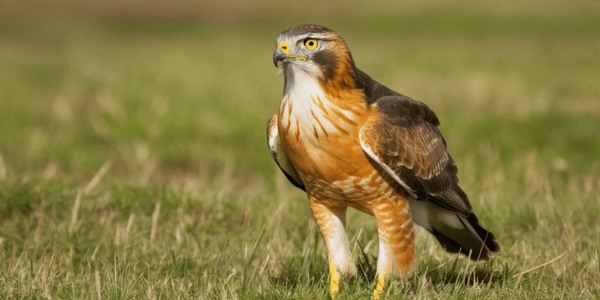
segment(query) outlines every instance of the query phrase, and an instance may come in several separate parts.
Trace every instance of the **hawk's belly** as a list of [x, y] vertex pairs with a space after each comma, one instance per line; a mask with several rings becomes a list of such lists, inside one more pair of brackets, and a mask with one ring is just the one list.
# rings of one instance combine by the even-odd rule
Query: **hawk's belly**
[[371, 213], [369, 202], [374, 199], [393, 196], [393, 190], [385, 180], [368, 160], [360, 145], [358, 134], [360, 126], [356, 126], [353, 130], [342, 134], [331, 133], [317, 137], [312, 131], [310, 126], [300, 126], [298, 133], [291, 130], [286, 131], [284, 126], [280, 126], [280, 137], [285, 150], [301, 178], [309, 195], [318, 200], [334, 206], [350, 206], [365, 212]]

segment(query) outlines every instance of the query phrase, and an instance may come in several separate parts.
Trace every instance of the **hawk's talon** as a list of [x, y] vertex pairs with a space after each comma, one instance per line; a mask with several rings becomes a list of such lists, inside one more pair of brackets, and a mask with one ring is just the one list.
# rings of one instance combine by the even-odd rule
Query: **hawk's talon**
[[383, 275], [378, 274], [378, 278], [376, 287], [373, 293], [373, 295], [371, 299], [378, 300], [380, 299], [380, 296], [383, 292], [383, 290], [385, 286], [385, 279]]
[[339, 290], [339, 284], [340, 276], [337, 271], [336, 271], [332, 260], [330, 258], [329, 260], [330, 281], [330, 295], [332, 300], [336, 298], [334, 297], [338, 294]]

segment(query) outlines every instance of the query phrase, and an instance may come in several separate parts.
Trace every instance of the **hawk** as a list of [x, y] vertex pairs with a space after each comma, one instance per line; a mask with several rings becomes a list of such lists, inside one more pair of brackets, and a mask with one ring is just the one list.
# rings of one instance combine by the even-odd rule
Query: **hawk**
[[446, 147], [446, 143], [438, 128], [440, 123], [434, 112], [423, 103], [396, 92], [379, 83], [357, 68], [347, 45], [342, 37], [328, 27], [312, 24], [300, 24], [286, 29], [277, 37], [273, 63], [284, 73], [284, 89], [278, 114], [272, 116], [268, 123], [267, 134], [269, 149], [276, 163], [293, 185], [306, 192], [311, 210], [326, 245], [329, 264], [331, 299], [338, 294], [340, 277], [355, 274], [356, 270], [345, 229], [347, 207], [375, 216], [379, 242], [379, 254], [377, 262], [377, 278], [373, 298], [379, 299], [388, 277], [392, 274], [405, 277], [412, 271], [415, 261], [413, 222], [430, 232], [448, 252], [464, 254], [474, 260], [488, 260], [501, 250], [493, 234], [481, 226], [464, 191], [458, 185], [457, 168]]

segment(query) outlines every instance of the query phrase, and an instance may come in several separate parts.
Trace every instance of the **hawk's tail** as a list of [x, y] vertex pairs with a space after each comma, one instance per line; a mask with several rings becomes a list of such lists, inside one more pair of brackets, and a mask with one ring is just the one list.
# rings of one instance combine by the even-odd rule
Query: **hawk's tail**
[[445, 226], [439, 223], [433, 226], [431, 232], [435, 237], [444, 247], [449, 252], [466, 254], [471, 260], [488, 260], [494, 257], [494, 255], [500, 251], [500, 247], [492, 233], [481, 227], [475, 214], [471, 213], [467, 218], [459, 215], [455, 215], [462, 224], [462, 226]]
[[[493, 258], [495, 254], [500, 251], [500, 247], [496, 241], [493, 234], [481, 226], [468, 201], [467, 195], [456, 184], [454, 187], [436, 195], [430, 195], [429, 200], [413, 200], [409, 198], [411, 209], [412, 218], [416, 223], [433, 234], [436, 238], [448, 252], [466, 254], [471, 260], [487, 260]], [[451, 205], [454, 203], [465, 203], [461, 210], [460, 205]]]

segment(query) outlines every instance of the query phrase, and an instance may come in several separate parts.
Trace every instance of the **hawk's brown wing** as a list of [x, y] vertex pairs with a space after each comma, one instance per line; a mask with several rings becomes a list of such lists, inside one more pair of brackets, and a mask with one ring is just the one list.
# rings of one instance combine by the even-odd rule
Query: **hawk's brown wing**
[[439, 122], [436, 116], [426, 105], [402, 95], [391, 95], [376, 99], [372, 105], [378, 112], [365, 123], [360, 131], [361, 146], [371, 160], [390, 175], [410, 197], [411, 214], [415, 222], [432, 233], [449, 252], [460, 252], [474, 259], [489, 259], [500, 249], [492, 234], [480, 226], [466, 195], [458, 185], [457, 168], [447, 151], [445, 142], [438, 128]]
[[361, 145], [370, 158], [384, 169], [410, 194], [417, 199], [431, 201], [440, 206], [467, 215], [473, 210], [466, 196], [457, 186], [457, 167], [447, 151], [445, 142], [437, 127], [440, 123], [434, 113], [425, 104], [400, 95], [381, 97], [375, 102], [375, 106], [379, 113], [365, 123], [361, 129], [360, 135]]

